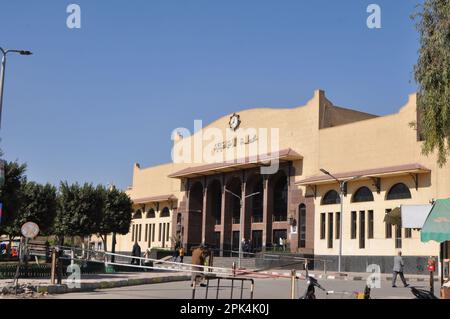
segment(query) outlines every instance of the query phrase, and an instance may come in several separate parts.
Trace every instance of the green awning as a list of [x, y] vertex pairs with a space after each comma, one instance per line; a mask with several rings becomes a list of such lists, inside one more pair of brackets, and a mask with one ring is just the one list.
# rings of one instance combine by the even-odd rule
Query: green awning
[[427, 242], [433, 240], [437, 242], [442, 242], [450, 240], [450, 199], [446, 199], [436, 200], [432, 209], [427, 219], [426, 220], [421, 232], [421, 242]]
[[393, 225], [401, 225], [401, 209], [399, 206], [388, 213], [385, 214], [384, 222]]

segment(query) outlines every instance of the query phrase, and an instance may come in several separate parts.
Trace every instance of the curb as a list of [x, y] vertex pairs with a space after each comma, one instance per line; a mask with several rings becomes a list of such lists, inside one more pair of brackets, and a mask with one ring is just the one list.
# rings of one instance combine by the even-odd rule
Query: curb
[[91, 292], [100, 289], [107, 289], [123, 287], [153, 284], [172, 282], [183, 281], [188, 281], [192, 277], [185, 275], [182, 276], [171, 276], [161, 277], [147, 278], [131, 279], [115, 281], [104, 281], [89, 283], [81, 283], [81, 287], [77, 288], [69, 288], [67, 284], [61, 285], [43, 285], [35, 286], [37, 293], [62, 294], [78, 292]]

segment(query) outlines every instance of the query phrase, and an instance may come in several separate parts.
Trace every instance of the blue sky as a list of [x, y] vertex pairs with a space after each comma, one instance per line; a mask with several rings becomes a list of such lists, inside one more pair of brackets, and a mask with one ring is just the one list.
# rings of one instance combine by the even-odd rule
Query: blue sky
[[[35, 53], [32, 57], [10, 56], [8, 61], [0, 144], [6, 159], [27, 162], [29, 179], [57, 184], [62, 180], [99, 183], [113, 182], [122, 188], [131, 184], [133, 162], [146, 166], [170, 161], [170, 134], [175, 127], [193, 128], [193, 119], [201, 119], [207, 123], [221, 116], [241, 109], [255, 107], [292, 107], [304, 104], [317, 88], [323, 88], [334, 104], [381, 115], [395, 112], [407, 101], [407, 95], [415, 91], [412, 70], [417, 58], [418, 36], [409, 17], [419, 0], [350, 0], [342, 1], [320, 0], [226, 0], [157, 0], [82, 0], [11, 1], [1, 0], [0, 23], [0, 47], [30, 49]], [[74, 30], [66, 28], [66, 6], [71, 3], [80, 4], [82, 11], [82, 29]], [[382, 7], [382, 29], [368, 29], [366, 8], [373, 2]]]

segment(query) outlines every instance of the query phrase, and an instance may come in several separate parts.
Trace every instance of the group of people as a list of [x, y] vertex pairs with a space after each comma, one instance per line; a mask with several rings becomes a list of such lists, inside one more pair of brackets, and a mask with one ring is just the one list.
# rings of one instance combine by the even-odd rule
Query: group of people
[[[180, 262], [183, 263], [184, 255], [185, 257], [185, 252], [184, 248], [180, 245], [176, 245], [173, 256], [173, 260], [175, 263], [178, 259], [178, 257], [180, 258]], [[132, 257], [141, 257], [142, 252], [140, 247], [137, 241], [136, 241], [133, 246], [131, 254]], [[142, 264], [140, 258], [132, 258], [131, 260], [131, 264], [134, 265], [138, 265]], [[149, 258], [150, 254], [150, 249], [148, 249], [144, 254], [144, 258]]]
[[[193, 282], [200, 283], [200, 286], [204, 286], [204, 274], [205, 270], [204, 266], [210, 266], [211, 258], [211, 251], [203, 243], [198, 247], [194, 247], [192, 250], [192, 267], [191, 286], [193, 286]], [[401, 279], [405, 287], [409, 287], [405, 279], [403, 271], [404, 267], [404, 262], [400, 251], [394, 259], [394, 263], [392, 283], [392, 287], [396, 287], [396, 281], [398, 275]], [[176, 262], [180, 257], [180, 262], [183, 263], [185, 251], [182, 245], [176, 245], [172, 261]], [[141, 249], [138, 243], [136, 241], [132, 250], [132, 257], [141, 257]], [[243, 251], [249, 253], [251, 250], [251, 240], [242, 239], [242, 245]], [[280, 246], [286, 249], [287, 242], [286, 239], [280, 238]], [[141, 264], [140, 259], [136, 258], [132, 258], [131, 264]]]
[[279, 240], [279, 244], [280, 248], [284, 251], [286, 251], [288, 244], [287, 238], [280, 237]]

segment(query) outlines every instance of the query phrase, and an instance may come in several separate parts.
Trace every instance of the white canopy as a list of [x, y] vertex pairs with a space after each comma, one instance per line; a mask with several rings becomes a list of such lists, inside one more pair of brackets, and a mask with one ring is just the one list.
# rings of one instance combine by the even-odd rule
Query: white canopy
[[401, 205], [401, 211], [402, 227], [404, 228], [421, 229], [423, 226], [433, 206], [430, 204], [425, 205]]

